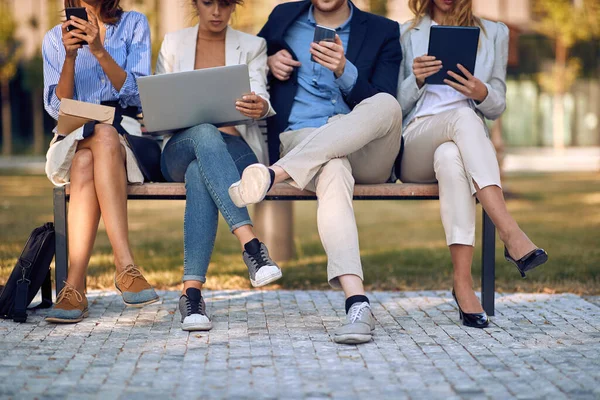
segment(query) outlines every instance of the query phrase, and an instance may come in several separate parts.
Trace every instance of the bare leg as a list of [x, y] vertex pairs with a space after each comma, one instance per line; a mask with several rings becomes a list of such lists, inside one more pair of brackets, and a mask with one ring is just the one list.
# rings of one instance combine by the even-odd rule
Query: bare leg
[[453, 266], [454, 266], [453, 285], [457, 298], [463, 311], [467, 313], [479, 313], [484, 311], [473, 290], [473, 282], [471, 274], [471, 267], [474, 249], [471, 245], [449, 245]]
[[70, 266], [67, 282], [72, 285], [82, 294], [85, 289], [86, 273], [97, 232], [100, 216], [100, 209], [97, 198], [94, 181], [93, 155], [90, 149], [83, 149], [76, 152], [71, 169], [70, 202], [68, 217], [68, 241]]
[[127, 179], [125, 165], [126, 152], [120, 143], [119, 136], [115, 128], [109, 125], [99, 124], [95, 129], [93, 136], [81, 142], [80, 147], [92, 149], [94, 161], [94, 179], [98, 200], [109, 239], [113, 249], [117, 272], [122, 272], [126, 266], [134, 263], [128, 236], [127, 207]]
[[358, 275], [353, 275], [347, 274], [349, 275], [342, 275], [338, 277], [341, 286], [346, 298], [356, 295], [365, 295], [365, 293], [362, 279]]
[[502, 190], [497, 186], [489, 186], [482, 189], [474, 182], [477, 193], [477, 197], [497, 228], [500, 238], [506, 246], [511, 256], [516, 259], [521, 258], [536, 248], [536, 246], [519, 227], [517, 223], [507, 210], [505, 201]]
[[256, 238], [256, 236], [251, 225], [245, 225], [233, 231], [233, 234], [236, 236], [240, 243], [243, 250], [245, 244]]
[[290, 179], [290, 175], [282, 168], [278, 166], [274, 165], [270, 167], [269, 168], [275, 172], [275, 175], [274, 184], [282, 182], [288, 179]]

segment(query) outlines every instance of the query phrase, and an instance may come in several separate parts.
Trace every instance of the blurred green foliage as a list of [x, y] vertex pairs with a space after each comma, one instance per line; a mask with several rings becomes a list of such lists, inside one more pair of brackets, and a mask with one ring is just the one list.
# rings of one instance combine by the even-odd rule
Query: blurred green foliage
[[566, 93], [581, 73], [582, 66], [581, 61], [570, 53], [575, 44], [591, 40], [600, 37], [600, 0], [581, 0], [577, 1], [567, 0], [534, 0], [533, 5], [533, 11], [535, 19], [534, 29], [549, 39], [554, 43], [554, 65], [538, 74], [538, 82], [545, 91], [551, 93]]

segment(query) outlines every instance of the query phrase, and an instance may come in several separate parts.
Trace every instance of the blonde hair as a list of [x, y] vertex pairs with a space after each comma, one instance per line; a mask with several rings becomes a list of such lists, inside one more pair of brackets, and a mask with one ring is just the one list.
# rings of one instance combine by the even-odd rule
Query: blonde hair
[[[477, 26], [485, 33], [485, 29], [480, 18], [474, 16], [472, 9], [472, 0], [455, 0], [453, 7], [440, 24], [442, 25], [457, 26]], [[434, 0], [409, 0], [409, 8], [414, 13], [415, 17], [409, 29], [415, 28], [422, 20], [426, 16], [433, 18]]]

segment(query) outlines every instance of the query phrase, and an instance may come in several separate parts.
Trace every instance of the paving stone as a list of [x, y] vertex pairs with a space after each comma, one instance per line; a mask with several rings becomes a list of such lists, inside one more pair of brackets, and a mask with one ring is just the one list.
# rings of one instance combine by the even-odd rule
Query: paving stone
[[209, 332], [181, 332], [177, 306], [179, 294], [175, 291], [160, 291], [161, 301], [140, 309], [124, 307], [120, 296], [108, 291], [92, 291], [89, 295], [91, 316], [77, 325], [52, 325], [42, 320], [47, 310], [31, 313], [27, 325], [0, 319], [0, 397], [28, 398], [127, 399], [201, 398], [206, 399], [392, 399], [417, 398], [440, 399], [572, 399], [600, 398], [600, 301], [598, 297], [583, 298], [569, 294], [556, 295], [519, 293], [497, 295], [496, 314], [489, 329], [479, 330], [462, 326], [457, 318], [457, 310], [449, 291], [369, 292], [377, 324], [373, 342], [360, 346], [337, 345], [330, 338], [343, 317], [343, 293], [331, 291], [258, 291], [205, 291], [208, 312], [212, 315], [214, 328]]

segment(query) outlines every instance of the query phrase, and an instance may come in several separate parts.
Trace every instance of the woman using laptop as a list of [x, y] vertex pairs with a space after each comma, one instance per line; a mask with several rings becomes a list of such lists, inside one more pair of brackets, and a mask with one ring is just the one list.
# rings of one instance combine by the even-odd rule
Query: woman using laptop
[[[186, 182], [187, 197], [184, 221], [184, 285], [180, 303], [183, 330], [208, 330], [213, 326], [207, 315], [201, 292], [214, 246], [219, 210], [242, 246], [244, 261], [248, 268], [251, 282], [254, 287], [264, 286], [282, 277], [281, 269], [270, 259], [266, 246], [256, 238], [247, 209], [235, 207], [228, 194], [229, 185], [240, 179], [240, 174], [247, 166], [257, 162], [268, 163], [265, 141], [255, 120], [248, 125], [225, 127], [220, 129], [206, 124], [193, 127], [173, 135], [164, 146], [161, 163], [164, 177], [172, 182]], [[243, 64], [248, 64], [252, 92], [243, 96], [234, 104], [242, 115], [258, 120], [274, 115], [266, 87], [267, 64], [266, 43], [263, 39], [237, 31], [228, 26], [232, 13], [243, 0], [191, 0], [198, 16], [198, 24], [191, 28], [184, 29], [165, 36], [157, 62], [156, 73], [161, 74]]]
[[143, 182], [143, 177], [131, 151], [117, 131], [121, 129], [133, 134], [140, 132], [140, 124], [131, 117], [139, 113], [140, 103], [136, 81], [136, 77], [150, 74], [151, 63], [150, 34], [146, 16], [136, 12], [123, 12], [118, 0], [64, 0], [64, 7], [86, 7], [88, 20], [74, 17], [50, 30], [45, 36], [42, 49], [44, 65], [44, 102], [46, 111], [57, 120], [62, 99], [72, 99], [90, 103], [111, 103], [123, 117], [121, 123], [113, 125], [101, 124], [55, 135], [47, 154], [46, 173], [55, 185], [70, 183], [70, 203], [68, 217], [68, 243], [70, 267], [66, 286], [58, 295], [57, 301], [46, 319], [51, 322], [72, 323], [81, 321], [88, 313], [88, 303], [84, 293], [86, 274], [101, 215], [113, 250], [116, 269], [115, 284], [127, 305], [139, 306], [157, 301], [158, 297], [135, 264], [129, 243], [127, 217], [127, 182]]
[[[401, 167], [401, 181], [414, 183], [439, 182], [441, 216], [454, 268], [453, 292], [464, 325], [481, 328], [486, 327], [489, 322], [472, 288], [471, 266], [475, 239], [475, 197], [479, 200], [498, 229], [500, 238], [505, 243], [505, 257], [523, 273], [547, 261], [547, 254], [530, 240], [507, 211], [501, 187], [499, 168], [484, 119], [496, 120], [505, 111], [506, 77], [509, 33], [505, 25], [475, 17], [472, 12], [472, 0], [409, 0], [409, 5], [416, 17], [402, 26], [401, 34], [404, 58], [401, 66], [398, 99], [403, 110], [405, 147]], [[442, 61], [427, 55], [430, 27], [436, 25], [476, 26], [481, 29], [475, 71], [468, 71], [460, 65], [442, 65]], [[443, 85], [427, 85], [425, 79], [443, 69], [448, 72]], [[457, 75], [459, 70], [467, 77]]]

